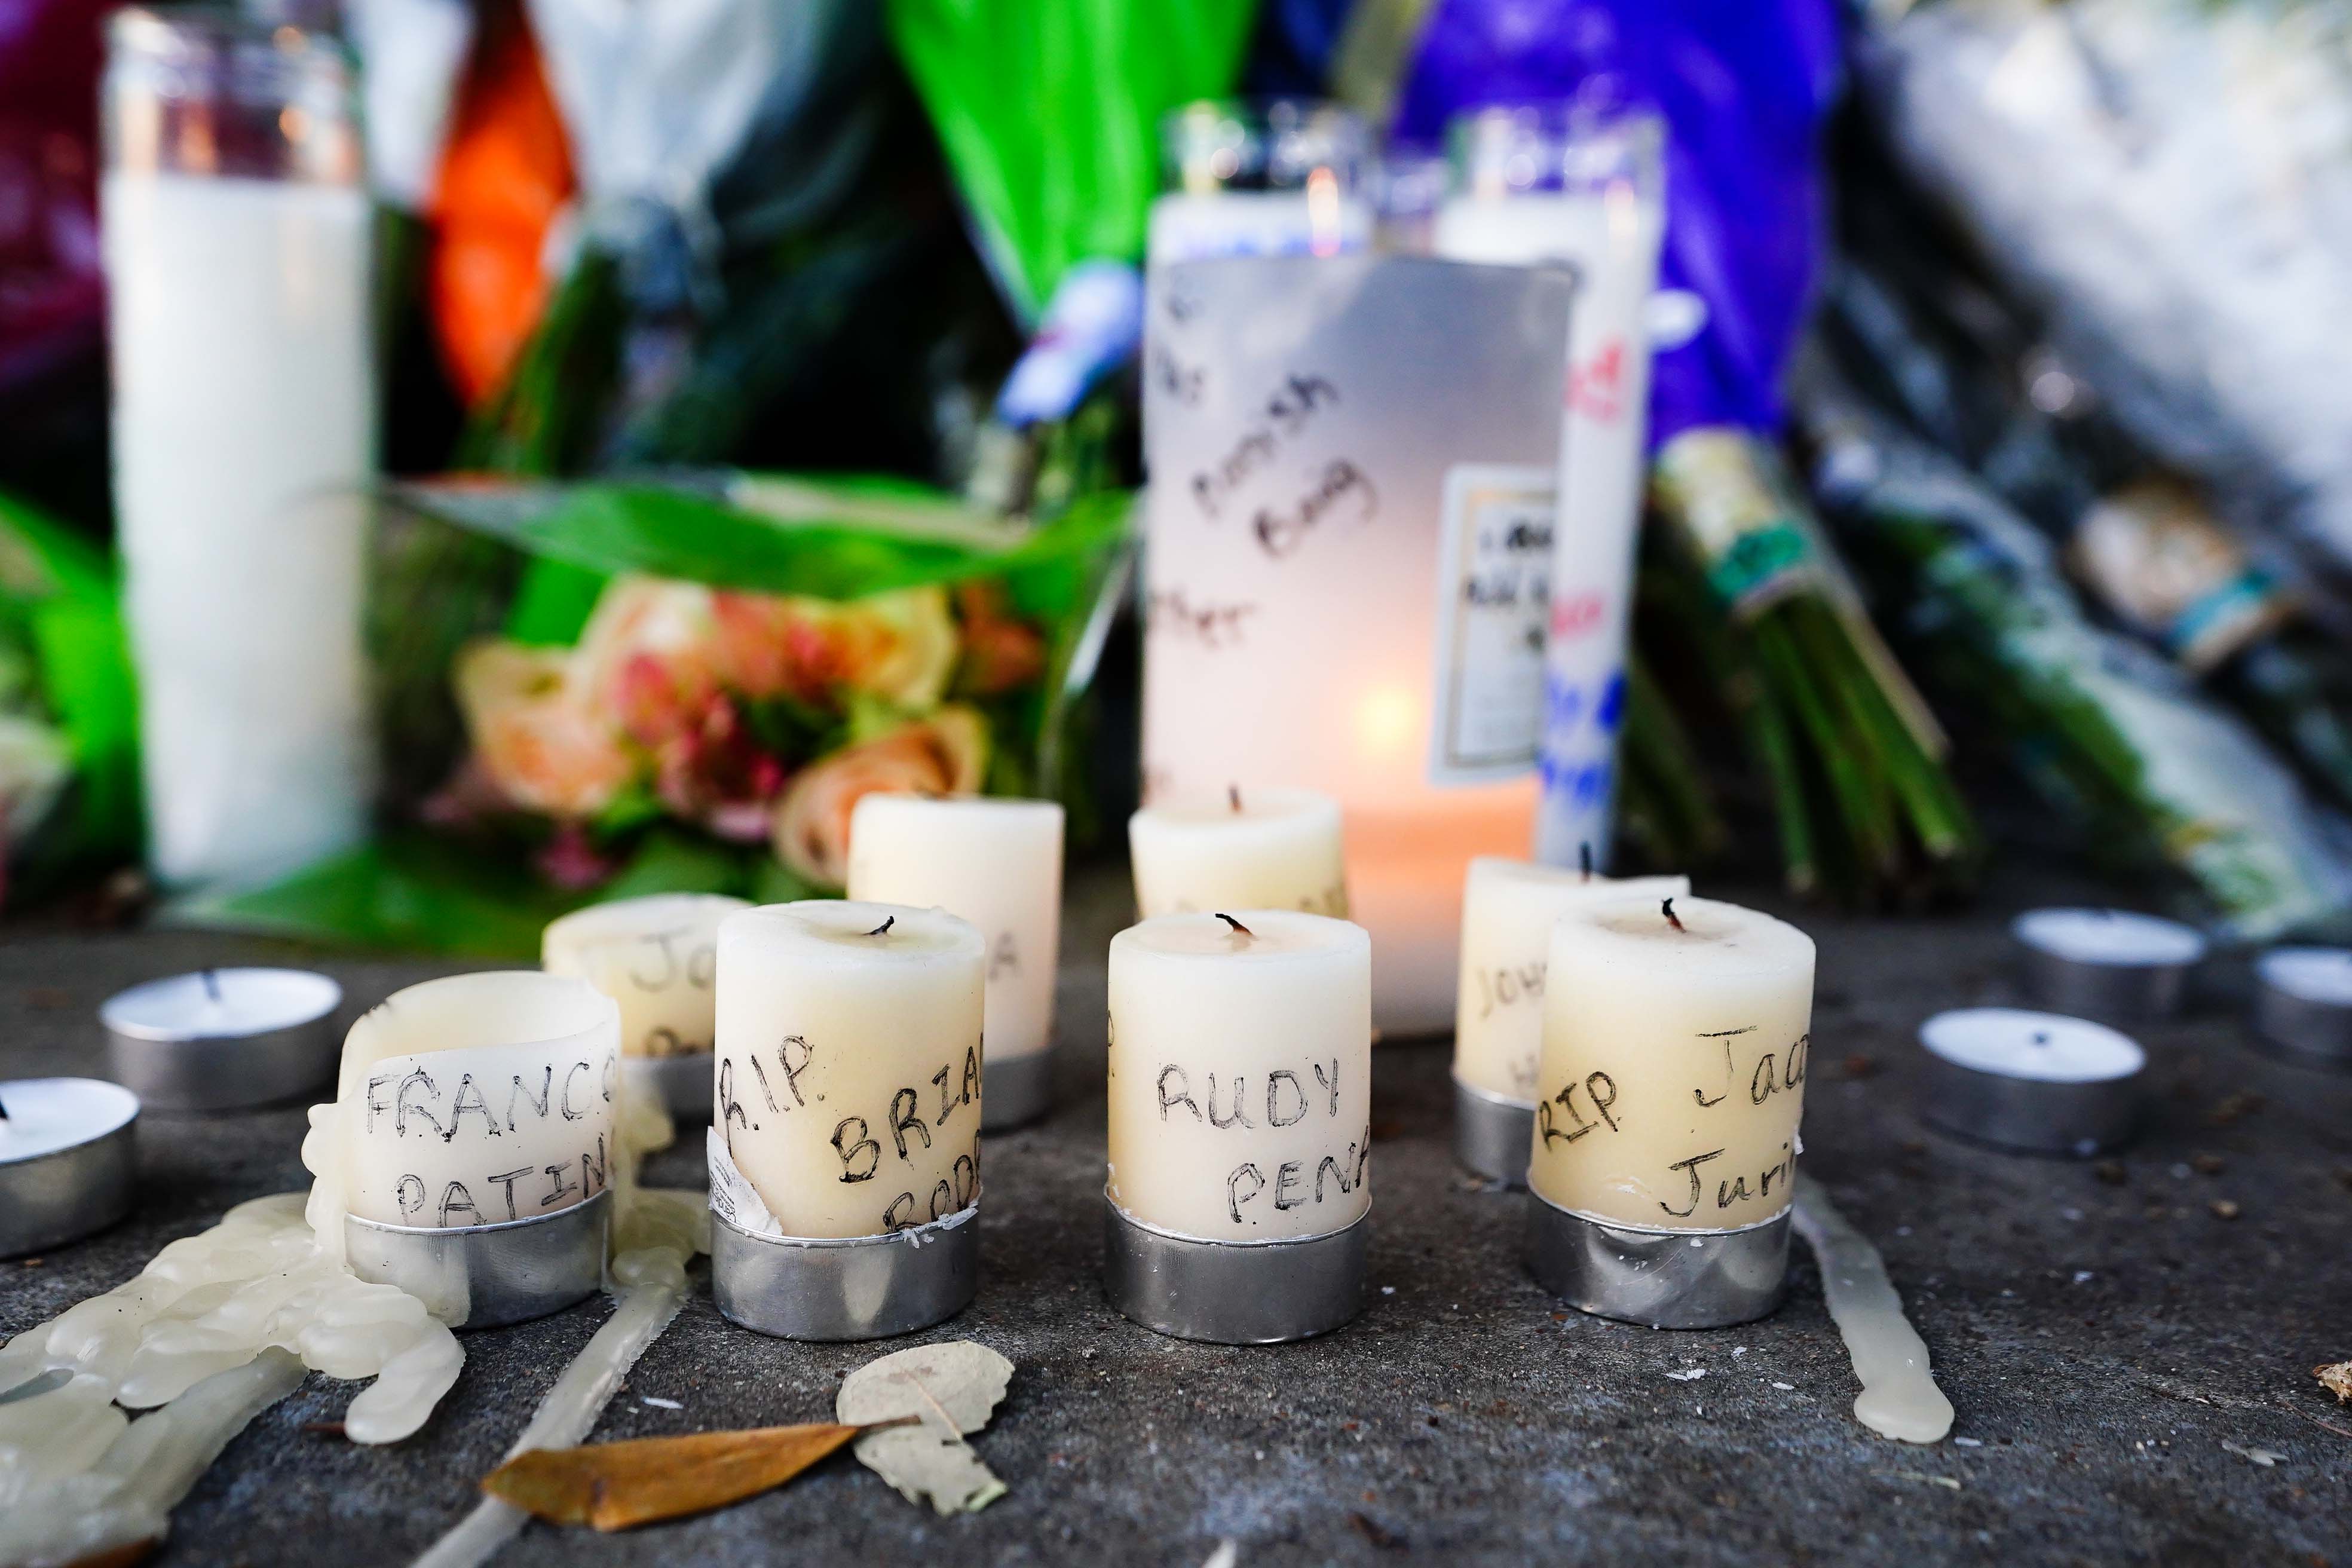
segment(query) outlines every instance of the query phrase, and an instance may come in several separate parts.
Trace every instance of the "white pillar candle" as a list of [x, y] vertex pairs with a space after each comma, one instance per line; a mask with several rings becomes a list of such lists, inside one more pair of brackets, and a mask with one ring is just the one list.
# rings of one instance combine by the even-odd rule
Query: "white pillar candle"
[[1247, 908], [1293, 910], [1336, 917], [1349, 914], [1340, 809], [1331, 797], [1313, 791], [1233, 786], [1222, 798], [1171, 801], [1146, 806], [1131, 816], [1129, 830], [1138, 910], [1141, 918]]
[[309, 1212], [323, 1246], [341, 1259], [342, 1214], [383, 1225], [437, 1228], [502, 1223], [557, 1213], [602, 1193], [611, 1182], [620, 1043], [618, 1005], [582, 980], [519, 970], [454, 975], [405, 988], [361, 1016], [346, 1037], [335, 1103], [314, 1109], [303, 1160], [318, 1178]]
[[851, 1237], [882, 1234], [950, 1216], [978, 1200], [985, 948], [979, 928], [944, 910], [844, 900], [814, 900], [753, 909], [730, 916], [719, 928], [714, 1145], [730, 1159], [786, 1237]]
[[1065, 811], [1055, 802], [974, 797], [936, 798], [907, 794], [873, 794], [860, 799], [851, 816], [847, 894], [856, 900], [944, 909], [979, 927], [985, 942], [984, 1054], [991, 1063], [1034, 1055], [1051, 1046], [1057, 963]]
[[1543, 1045], [1529, 1186], [1560, 1209], [1612, 1225], [1656, 1230], [1725, 1231], [1775, 1219], [1790, 1203], [1808, 1058], [1815, 953], [1812, 940], [1785, 922], [1726, 902], [1677, 897], [1669, 913], [1654, 905], [1571, 911], [1554, 927], [1548, 965]]
[[1494, 857], [1474, 858], [1465, 878], [1454, 1070], [1457, 1081], [1493, 1095], [1528, 1104], [1536, 1099], [1543, 1032], [1547, 969], [1553, 927], [1569, 911], [1625, 903], [1655, 910], [1663, 899], [1687, 897], [1688, 878], [1677, 876], [1617, 879]]
[[625, 1057], [652, 1058], [706, 1053], [712, 1048], [715, 1005], [716, 934], [726, 917], [751, 906], [744, 900], [716, 894], [667, 894], [622, 900], [590, 906], [550, 923], [542, 936], [542, 968], [551, 974], [581, 978], [614, 1000], [620, 1010], [621, 1049]]
[[1177, 1236], [1227, 1242], [1266, 1242], [1327, 1235], [1352, 1224], [1369, 1210], [1370, 942], [1365, 931], [1346, 921], [1285, 910], [1234, 910], [1241, 930], [1214, 913], [1150, 919], [1113, 938], [1108, 959], [1108, 1198], [1135, 1222]]

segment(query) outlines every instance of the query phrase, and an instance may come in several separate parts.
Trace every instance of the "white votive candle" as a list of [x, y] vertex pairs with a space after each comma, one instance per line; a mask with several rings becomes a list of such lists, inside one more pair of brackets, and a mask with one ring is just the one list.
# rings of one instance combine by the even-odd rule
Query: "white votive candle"
[[2352, 950], [2319, 947], [2283, 947], [2263, 953], [2255, 963], [2254, 1019], [2259, 1032], [2271, 1043], [2293, 1050], [2339, 1060], [2352, 1058]]
[[1548, 965], [1544, 1032], [1529, 1184], [1538, 1196], [1566, 1211], [1618, 1226], [1655, 1230], [1727, 1231], [1763, 1224], [1783, 1215], [1790, 1204], [1809, 1052], [1815, 951], [1810, 937], [1780, 921], [1724, 902], [1676, 897], [1668, 910], [1654, 905], [1570, 911], [1554, 927]]
[[666, 894], [615, 900], [589, 906], [550, 923], [542, 936], [542, 967], [550, 973], [583, 979], [615, 1001], [620, 1010], [621, 1052], [631, 1058], [708, 1053], [712, 1047], [715, 1005], [716, 933], [724, 918], [751, 906], [744, 900], [716, 894]]
[[1045, 1051], [1052, 1042], [1063, 861], [1064, 810], [1047, 801], [873, 793], [859, 799], [851, 818], [847, 890], [852, 900], [944, 909], [978, 927], [985, 942], [984, 1053], [991, 1065]]
[[978, 927], [945, 910], [846, 900], [813, 900], [740, 911], [720, 925], [714, 1129], [719, 1145], [786, 1237], [819, 1238], [876, 1236], [948, 1217], [977, 1202], [982, 1108], [984, 942]]
[[2048, 908], [2028, 911], [2012, 921], [2012, 935], [2028, 948], [2076, 963], [2135, 967], [2181, 965], [2200, 961], [2206, 952], [2206, 939], [2195, 929], [2177, 921], [2127, 910], [2088, 908]]
[[582, 980], [522, 970], [454, 975], [403, 989], [361, 1016], [345, 1037], [335, 1104], [315, 1109], [303, 1158], [317, 1177], [310, 1216], [333, 1256], [341, 1257], [341, 1215], [406, 1227], [451, 1227], [505, 1223], [556, 1213], [595, 1196], [610, 1184], [619, 1058], [619, 1011], [615, 1003]]
[[1108, 954], [1108, 1198], [1129, 1219], [1175, 1236], [1224, 1242], [1285, 1241], [1325, 1235], [1351, 1225], [1369, 1210], [1370, 940], [1361, 928], [1328, 917], [1286, 910], [1259, 910], [1150, 919], [1115, 936]]
[[1688, 878], [1677, 876], [1616, 879], [1495, 857], [1474, 858], [1465, 878], [1454, 1066], [1455, 1080], [1488, 1094], [1528, 1105], [1535, 1100], [1542, 1041], [1547, 972], [1553, 925], [1569, 911], [1625, 902], [1655, 910], [1663, 899], [1687, 897]]
[[1921, 1042], [1936, 1058], [1972, 1071], [2041, 1083], [2073, 1084], [2125, 1079], [2143, 1070], [2147, 1058], [2143, 1047], [2117, 1031], [2096, 1022], [2021, 1009], [1989, 1007], [1948, 1011], [1931, 1017], [1921, 1030]]
[[1234, 788], [1218, 799], [1178, 800], [1148, 805], [1129, 818], [1129, 842], [1139, 914], [1147, 920], [1166, 914], [1276, 908], [1344, 918], [1348, 912], [1340, 808], [1331, 797], [1310, 790]]
[[2138, 1043], [2104, 1024], [2043, 1012], [1990, 1006], [1950, 1011], [1928, 1018], [1919, 1034], [1928, 1058], [1921, 1086], [1923, 1119], [1944, 1130], [2008, 1147], [2086, 1157], [2126, 1141], [2137, 1118], [2147, 1054]]

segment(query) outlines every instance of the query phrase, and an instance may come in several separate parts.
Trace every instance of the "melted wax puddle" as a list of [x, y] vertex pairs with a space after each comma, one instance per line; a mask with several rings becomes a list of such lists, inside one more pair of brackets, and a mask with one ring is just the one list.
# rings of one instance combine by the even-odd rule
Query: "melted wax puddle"
[[1818, 1182], [1801, 1173], [1797, 1179], [1793, 1223], [1817, 1258], [1829, 1311], [1840, 1331], [1863, 1388], [1853, 1407], [1857, 1420], [1884, 1436], [1912, 1443], [1936, 1443], [1949, 1434], [1954, 1409], [1931, 1375], [1928, 1350], [1906, 1318], [1877, 1250], [1833, 1205]]

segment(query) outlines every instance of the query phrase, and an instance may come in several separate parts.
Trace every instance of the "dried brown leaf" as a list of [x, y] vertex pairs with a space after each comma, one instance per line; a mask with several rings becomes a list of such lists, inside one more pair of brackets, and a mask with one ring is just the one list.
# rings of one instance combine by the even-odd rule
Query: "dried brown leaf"
[[868, 1429], [863, 1425], [816, 1424], [630, 1440], [562, 1449], [528, 1451], [509, 1460], [482, 1482], [484, 1492], [542, 1519], [560, 1523], [587, 1523], [604, 1532], [720, 1508], [781, 1485]]
[[2352, 1360], [2336, 1363], [2323, 1364], [2314, 1368], [2314, 1374], [2323, 1386], [2336, 1396], [2340, 1404], [2352, 1402]]

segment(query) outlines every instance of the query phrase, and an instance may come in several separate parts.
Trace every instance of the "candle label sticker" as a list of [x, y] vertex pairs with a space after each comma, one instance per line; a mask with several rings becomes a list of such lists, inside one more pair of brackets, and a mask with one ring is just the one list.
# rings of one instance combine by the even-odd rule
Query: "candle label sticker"
[[[1714, 1068], [1715, 1048], [1702, 1054], [1706, 1065], [1681, 1089], [1660, 1094], [1656, 1075], [1645, 1074], [1649, 1095], [1628, 1093], [1619, 1075], [1600, 1067], [1570, 1077], [1535, 1107], [1538, 1158], [1570, 1151], [1604, 1166], [1618, 1159], [1613, 1135], [1658, 1125], [1688, 1127], [1687, 1153], [1664, 1163], [1662, 1171], [1626, 1171], [1620, 1176], [1600, 1178], [1604, 1184], [1645, 1194], [1644, 1209], [1654, 1205], [1660, 1223], [1676, 1221], [1695, 1229], [1733, 1229], [1770, 1218], [1790, 1203], [1802, 1088], [1808, 1073], [1810, 1034], [1759, 1050], [1753, 1026], [1701, 1036], [1720, 1049], [1721, 1069]], [[1759, 1123], [1761, 1107], [1782, 1102], [1786, 1112]], [[1597, 1178], [1588, 1167], [1579, 1181], [1589, 1188]], [[1612, 1223], [1627, 1223], [1621, 1217], [1595, 1215]]]
[[[717, 1067], [714, 1126], [735, 1169], [747, 1155], [761, 1165], [758, 1147], [738, 1148], [738, 1138], [759, 1140], [770, 1128], [789, 1126], [796, 1116], [832, 1122], [824, 1141], [830, 1151], [826, 1180], [875, 1193], [876, 1234], [902, 1230], [947, 1217], [976, 1203], [981, 1190], [979, 1126], [983, 1083], [982, 1044], [976, 1041], [929, 1076], [927, 1089], [906, 1083], [873, 1103], [844, 1114], [828, 1102], [820, 1050], [803, 1034], [786, 1035], [771, 1053], [721, 1051]], [[970, 1138], [970, 1151], [944, 1158], [945, 1151], [960, 1139]]]
[[371, 1067], [352, 1117], [353, 1212], [400, 1226], [441, 1228], [504, 1223], [550, 1214], [593, 1196], [609, 1186], [619, 1053], [610, 1043], [549, 1058], [545, 1046], [520, 1045], [383, 1058]]
[[1545, 717], [1545, 644], [1555, 502], [1555, 469], [1530, 466], [1456, 464], [1445, 473], [1437, 580], [1440, 597], [1434, 652], [1433, 703], [1428, 769], [1432, 783], [1454, 784], [1516, 776], [1534, 766]]
[[[1262, 1075], [1263, 1093], [1253, 1088], [1253, 1074], [1229, 1074], [1221, 1089], [1219, 1073], [1207, 1072], [1197, 1086], [1192, 1074], [1181, 1064], [1166, 1063], [1159, 1069], [1154, 1087], [1158, 1121], [1184, 1122], [1240, 1135], [1312, 1123], [1336, 1123], [1341, 1116], [1340, 1062], [1335, 1058], [1296, 1069], [1277, 1068]], [[1326, 1205], [1360, 1210], [1361, 1205], [1344, 1203], [1361, 1190], [1368, 1174], [1370, 1134], [1367, 1126], [1342, 1146], [1329, 1146], [1319, 1156], [1243, 1158], [1220, 1173], [1223, 1215], [1233, 1226], [1248, 1226], [1259, 1223], [1254, 1205], [1268, 1205], [1274, 1213]], [[1328, 1139], [1337, 1133], [1334, 1126], [1316, 1126]], [[1340, 1228], [1355, 1217], [1352, 1214], [1329, 1228]]]

